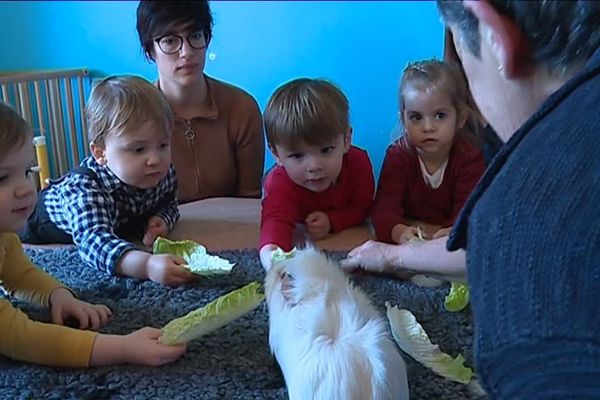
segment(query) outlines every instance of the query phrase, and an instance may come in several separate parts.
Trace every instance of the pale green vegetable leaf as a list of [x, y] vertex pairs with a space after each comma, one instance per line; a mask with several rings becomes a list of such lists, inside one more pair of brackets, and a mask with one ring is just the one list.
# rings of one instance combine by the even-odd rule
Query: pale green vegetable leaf
[[464, 358], [460, 354], [454, 358], [447, 354], [442, 352], [437, 345], [432, 344], [426, 332], [410, 311], [393, 307], [386, 303], [387, 313], [394, 339], [401, 349], [427, 368], [431, 369], [438, 374], [450, 380], [465, 384], [469, 383], [473, 375], [472, 369], [464, 366]]
[[445, 298], [444, 305], [447, 311], [456, 312], [463, 310], [468, 304], [469, 302], [469, 291], [467, 285], [463, 283], [455, 282], [451, 282], [451, 288], [449, 294]]
[[187, 263], [185, 266], [193, 273], [204, 276], [221, 275], [230, 273], [234, 264], [223, 258], [213, 255], [208, 254], [205, 247], [191, 240], [175, 241], [160, 237], [157, 237], [153, 244], [153, 254], [172, 254], [182, 257]]
[[198, 338], [218, 329], [226, 325], [256, 308], [265, 297], [260, 282], [253, 282], [245, 286], [220, 297], [202, 307], [190, 312], [184, 316], [175, 319], [166, 324], [162, 329], [162, 335], [159, 341], [164, 344], [173, 345], [185, 343]]
[[291, 251], [287, 252], [284, 252], [281, 248], [278, 247], [275, 251], [272, 252], [271, 256], [271, 260], [272, 264], [275, 264], [292, 258], [295, 256], [297, 249], [294, 247]]

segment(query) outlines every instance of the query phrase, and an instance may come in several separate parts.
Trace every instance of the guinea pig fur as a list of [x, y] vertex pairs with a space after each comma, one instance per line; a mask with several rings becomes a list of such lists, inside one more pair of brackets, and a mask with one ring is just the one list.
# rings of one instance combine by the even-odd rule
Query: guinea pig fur
[[388, 332], [386, 322], [364, 293], [350, 283], [349, 279], [336, 263], [330, 260], [322, 253], [312, 248], [297, 251], [293, 258], [274, 264], [268, 272], [265, 283], [265, 289], [269, 313], [269, 343], [284, 375], [290, 400], [404, 400], [409, 398], [405, 364]]

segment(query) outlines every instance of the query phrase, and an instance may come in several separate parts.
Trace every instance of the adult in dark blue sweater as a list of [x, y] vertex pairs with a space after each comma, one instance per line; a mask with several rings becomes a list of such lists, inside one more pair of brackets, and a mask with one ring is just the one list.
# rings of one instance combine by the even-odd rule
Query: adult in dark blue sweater
[[475, 364], [483, 385], [492, 399], [600, 399], [600, 139], [600, 1], [535, 1], [483, 0], [478, 2], [438, 1], [440, 11], [451, 30], [475, 99], [483, 114], [505, 143], [465, 205], [452, 231], [445, 251], [443, 241], [393, 246], [370, 242], [350, 252], [346, 265], [402, 275], [419, 271], [455, 278], [468, 271], [475, 330]]

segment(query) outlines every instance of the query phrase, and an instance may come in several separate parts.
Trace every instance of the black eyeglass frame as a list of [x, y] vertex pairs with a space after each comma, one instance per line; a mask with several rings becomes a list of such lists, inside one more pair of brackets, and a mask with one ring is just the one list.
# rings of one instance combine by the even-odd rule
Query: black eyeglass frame
[[[157, 37], [154, 41], [158, 46], [161, 51], [165, 54], [171, 55], [176, 54], [180, 52], [183, 46], [184, 41], [184, 37], [178, 34], [168, 33]], [[196, 31], [187, 35], [185, 38], [191, 48], [198, 50], [204, 49], [208, 47], [209, 42], [206, 38], [206, 34], [202, 31]], [[169, 52], [165, 51], [160, 44], [160, 41], [164, 38], [170, 36], [179, 39], [179, 45], [176, 51]], [[197, 33], [202, 33], [205, 42], [203, 46], [197, 47], [192, 44], [190, 40], [190, 36]]]

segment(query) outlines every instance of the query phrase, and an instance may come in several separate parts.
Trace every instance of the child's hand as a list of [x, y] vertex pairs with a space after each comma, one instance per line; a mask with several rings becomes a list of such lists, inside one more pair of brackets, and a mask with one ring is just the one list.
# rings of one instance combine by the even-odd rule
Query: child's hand
[[143, 238], [143, 244], [147, 246], [152, 246], [155, 240], [159, 236], [165, 237], [168, 235], [169, 231], [168, 227], [165, 221], [161, 217], [157, 216], [154, 216], [149, 219], [144, 237]]
[[451, 231], [452, 227], [446, 227], [448, 228], [444, 228], [440, 229], [434, 233], [433, 238], [434, 239], [445, 236], [449, 235], [450, 231]]
[[127, 343], [125, 347], [127, 363], [132, 364], [156, 366], [175, 361], [185, 353], [187, 346], [185, 344], [170, 346], [159, 344], [158, 339], [163, 332], [159, 329], [146, 327], [124, 336]]
[[156, 254], [149, 257], [146, 264], [148, 277], [151, 280], [155, 282], [170, 286], [176, 286], [195, 280], [197, 277], [182, 265], [186, 263], [183, 258], [169, 254]]
[[50, 296], [51, 312], [52, 322], [59, 325], [63, 325], [66, 320], [70, 318], [76, 319], [79, 323], [79, 329], [85, 329], [98, 330], [100, 326], [104, 325], [112, 315], [111, 309], [104, 305], [95, 305], [76, 299], [70, 291], [63, 287], [59, 287], [52, 292]]
[[259, 252], [259, 256], [261, 263], [261, 264], [265, 270], [265, 271], [269, 271], [272, 265], [272, 255], [279, 247], [273, 244], [267, 244], [262, 247]]
[[403, 244], [408, 242], [414, 239], [419, 238], [419, 228], [416, 226], [409, 226], [402, 224], [398, 224], [393, 227], [391, 234], [392, 241], [399, 244]]
[[94, 342], [90, 359], [90, 366], [100, 366], [122, 364], [124, 363], [141, 365], [156, 366], [174, 361], [183, 355], [186, 350], [186, 344], [171, 346], [161, 344], [157, 341], [163, 332], [159, 329], [146, 327], [133, 332], [127, 335], [120, 335], [98, 334]]
[[328, 235], [331, 229], [331, 224], [328, 216], [324, 212], [316, 211], [311, 213], [306, 217], [305, 222], [307, 229], [307, 231], [313, 240], [318, 240], [322, 239]]

